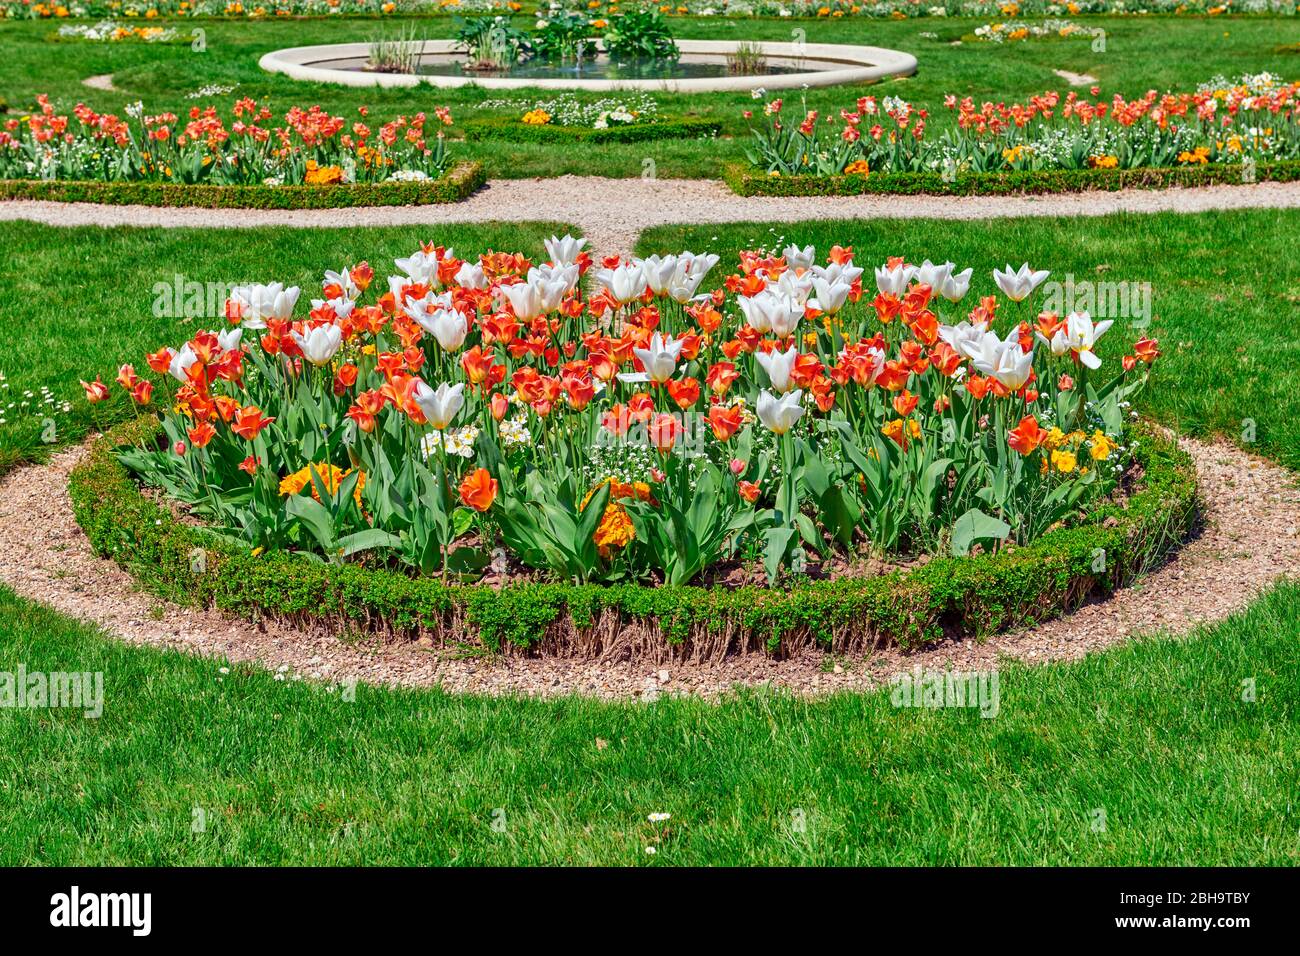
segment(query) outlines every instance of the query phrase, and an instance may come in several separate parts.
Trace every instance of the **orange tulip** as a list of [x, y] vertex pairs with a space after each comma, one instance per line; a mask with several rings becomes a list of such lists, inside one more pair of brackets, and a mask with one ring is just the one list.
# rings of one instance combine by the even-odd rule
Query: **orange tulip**
[[727, 409], [719, 405], [710, 406], [708, 414], [708, 420], [715, 437], [720, 441], [728, 441], [741, 426], [743, 422], [741, 408], [738, 404]]
[[216, 434], [216, 430], [210, 423], [205, 421], [189, 429], [188, 434], [192, 444], [196, 447], [201, 448], [205, 448]]
[[1034, 416], [1028, 415], [1023, 418], [1015, 429], [1008, 432], [1008, 446], [1023, 456], [1027, 456], [1037, 449], [1042, 442], [1046, 440], [1048, 433], [1040, 427]]
[[478, 512], [484, 512], [488, 510], [495, 499], [498, 489], [498, 481], [491, 477], [487, 469], [480, 467], [466, 477], [460, 485], [459, 490], [462, 503]]
[[80, 383], [85, 391], [88, 402], [95, 404], [103, 401], [109, 398], [109, 388], [97, 378], [93, 383], [89, 383], [83, 380]]
[[249, 441], [254, 440], [262, 429], [272, 423], [276, 419], [264, 417], [258, 407], [250, 405], [239, 410], [235, 415], [232, 422], [232, 431]]

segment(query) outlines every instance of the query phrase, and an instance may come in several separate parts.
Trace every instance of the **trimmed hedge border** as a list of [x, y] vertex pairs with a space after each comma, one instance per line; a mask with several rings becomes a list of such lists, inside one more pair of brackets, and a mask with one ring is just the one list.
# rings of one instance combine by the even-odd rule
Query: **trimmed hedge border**
[[[114, 429], [92, 443], [87, 458], [70, 473], [69, 491], [75, 515], [97, 554], [114, 559], [146, 590], [178, 603], [210, 607], [245, 617], [267, 616], [309, 628], [354, 635], [358, 630], [406, 640], [426, 635], [446, 645], [480, 644], [489, 649], [623, 658], [716, 659], [731, 653], [761, 650], [780, 655], [811, 645], [840, 652], [856, 652], [890, 642], [912, 648], [949, 635], [983, 637], [1014, 625], [1033, 624], [1069, 611], [1094, 594], [1109, 593], [1157, 564], [1195, 529], [1200, 512], [1194, 463], [1172, 440], [1143, 429], [1136, 456], [1145, 471], [1140, 488], [1123, 503], [1100, 508], [1085, 525], [1050, 532], [1027, 547], [966, 558], [936, 558], [924, 566], [879, 577], [806, 582], [789, 589], [574, 585], [545, 583], [459, 586], [356, 565], [332, 566], [281, 553], [254, 555], [216, 541], [144, 495], [114, 454], [118, 445], [157, 438], [157, 420], [145, 417]], [[1104, 554], [1104, 570], [1095, 572], [1098, 554]], [[197, 568], [192, 556], [201, 551], [205, 558]]]
[[[725, 165], [722, 178], [733, 191], [742, 196], [839, 196], [877, 194], [904, 195], [988, 195], [1069, 193], [1095, 190], [1112, 191], [1128, 188], [1150, 189], [1244, 183], [1241, 165], [1210, 164], [1202, 166], [1119, 169], [1024, 171], [962, 175], [947, 183], [939, 173], [889, 173], [829, 176], [770, 176], [747, 164], [733, 163]], [[1300, 160], [1256, 165], [1254, 181], [1290, 182], [1300, 180]]]
[[37, 180], [0, 180], [0, 200], [36, 200], [173, 207], [280, 209], [320, 209], [352, 207], [443, 204], [463, 201], [486, 182], [486, 173], [482, 164], [475, 162], [459, 162], [437, 179], [418, 182], [394, 182], [324, 186], [294, 185], [195, 185], [168, 183]]
[[529, 125], [516, 118], [498, 117], [463, 121], [460, 125], [468, 142], [496, 139], [528, 143], [625, 143], [669, 139], [695, 139], [718, 135], [723, 125], [718, 121], [687, 117], [599, 129], [553, 125]]

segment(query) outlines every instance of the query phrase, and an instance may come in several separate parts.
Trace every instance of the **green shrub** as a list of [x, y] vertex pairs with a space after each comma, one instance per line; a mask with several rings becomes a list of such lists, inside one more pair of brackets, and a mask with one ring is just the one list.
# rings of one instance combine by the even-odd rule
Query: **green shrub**
[[527, 125], [517, 118], [499, 117], [468, 120], [460, 124], [467, 141], [478, 141], [495, 139], [529, 143], [566, 143], [570, 142], [623, 143], [668, 139], [687, 139], [717, 136], [721, 130], [721, 122], [705, 119], [684, 117], [612, 126], [602, 129], [553, 125]]
[[[742, 196], [825, 196], [879, 194], [918, 195], [994, 195], [1066, 193], [1093, 190], [1113, 191], [1130, 188], [1161, 188], [1244, 183], [1241, 165], [1214, 165], [1161, 168], [1024, 171], [962, 175], [950, 180], [935, 172], [824, 176], [770, 176], [753, 166], [737, 163], [724, 167], [723, 179], [733, 191]], [[1255, 181], [1300, 181], [1300, 160], [1256, 165]]]
[[461, 161], [439, 178], [420, 182], [393, 182], [320, 186], [296, 185], [194, 185], [170, 183], [37, 180], [0, 180], [0, 200], [24, 199], [69, 202], [88, 202], [109, 205], [138, 205], [219, 209], [244, 208], [269, 209], [319, 209], [372, 206], [441, 204], [462, 201], [485, 183], [486, 175], [482, 164]]
[[1172, 441], [1144, 430], [1135, 456], [1145, 472], [1140, 486], [1125, 502], [1103, 506], [1083, 525], [1049, 532], [1029, 546], [966, 558], [937, 558], [919, 568], [871, 578], [806, 581], [789, 588], [516, 583], [498, 589], [482, 585], [461, 586], [358, 565], [327, 565], [280, 553], [256, 555], [219, 543], [142, 494], [113, 452], [116, 445], [157, 439], [157, 420], [142, 417], [93, 442], [87, 459], [73, 470], [68, 488], [76, 517], [96, 552], [126, 568], [144, 589], [176, 602], [216, 608], [247, 617], [261, 615], [344, 630], [361, 629], [408, 639], [424, 634], [448, 643], [478, 641], [489, 649], [524, 648], [542, 652], [597, 654], [618, 650], [656, 656], [677, 654], [710, 657], [764, 648], [780, 655], [811, 645], [840, 652], [860, 652], [884, 642], [915, 648], [945, 636], [981, 637], [1015, 625], [1036, 623], [1071, 610], [1091, 595], [1123, 586], [1161, 561], [1194, 528], [1200, 513], [1192, 459]]

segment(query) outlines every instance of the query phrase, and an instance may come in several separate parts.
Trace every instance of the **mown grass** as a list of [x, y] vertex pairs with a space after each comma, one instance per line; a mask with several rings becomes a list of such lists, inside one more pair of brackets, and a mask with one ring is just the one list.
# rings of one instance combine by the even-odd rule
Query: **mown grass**
[[[673, 19], [671, 28], [679, 39], [790, 40], [794, 29], [805, 30], [807, 42], [867, 43], [912, 52], [920, 63], [916, 76], [873, 85], [808, 90], [808, 106], [833, 115], [865, 92], [904, 97], [929, 110], [932, 130], [937, 134], [950, 120], [941, 100], [948, 93], [1004, 101], [1067, 86], [1054, 69], [1096, 76], [1107, 94], [1141, 95], [1148, 89], [1191, 88], [1218, 73], [1229, 75], [1270, 70], [1293, 78], [1300, 73], [1300, 56], [1285, 46], [1285, 38], [1296, 31], [1295, 17], [1247, 16], [1233, 17], [1071, 17], [1106, 32], [1105, 51], [1095, 51], [1089, 40], [1052, 40], [1005, 44], [953, 43], [987, 20], [925, 18], [898, 22], [881, 20]], [[188, 44], [168, 45], [50, 42], [59, 25], [48, 21], [0, 23], [0, 40], [6, 55], [0, 63], [0, 93], [15, 111], [32, 108], [34, 94], [47, 91], [65, 108], [83, 100], [99, 110], [118, 110], [140, 98], [152, 114], [166, 109], [183, 114], [197, 102], [186, 95], [210, 84], [239, 85], [232, 96], [267, 98], [278, 110], [316, 102], [350, 117], [362, 103], [373, 107], [372, 119], [449, 104], [457, 116], [521, 114], [522, 110], [491, 103], [528, 94], [470, 88], [455, 90], [377, 90], [302, 83], [260, 71], [259, 56], [278, 48], [310, 44], [366, 41], [385, 31], [394, 36], [403, 21], [333, 18], [326, 20], [235, 22], [181, 20], [156, 22], [203, 33], [204, 52], [194, 52]], [[653, 142], [575, 150], [565, 145], [457, 144], [457, 155], [483, 161], [492, 177], [554, 176], [569, 173], [640, 177], [651, 159], [659, 177], [718, 177], [721, 163], [743, 159], [748, 129], [740, 113], [754, 104], [748, 93], [656, 94], [661, 111], [704, 116], [725, 123], [721, 140]], [[423, 37], [446, 38], [455, 34], [452, 17], [415, 20]], [[111, 73], [120, 93], [88, 89], [80, 83], [86, 76]], [[797, 109], [798, 91], [785, 96]]]
[[[368, 229], [306, 229], [272, 228], [241, 230], [57, 228], [19, 221], [0, 224], [0, 350], [0, 472], [86, 433], [88, 428], [128, 416], [130, 407], [114, 385], [114, 406], [100, 405], [92, 416], [77, 380], [99, 377], [110, 383], [120, 364], [130, 361], [142, 369], [144, 352], [189, 338], [199, 328], [218, 328], [220, 309], [206, 320], [180, 317], [175, 311], [157, 314], [155, 305], [166, 306], [157, 284], [174, 289], [177, 274], [186, 282], [231, 284], [252, 281], [278, 281], [302, 287], [299, 312], [318, 294], [323, 271], [366, 259], [374, 265], [381, 283], [393, 269], [392, 261], [431, 239], [469, 257], [494, 248], [542, 256], [544, 238], [573, 228], [553, 223], [418, 226]], [[52, 410], [64, 400], [74, 402], [71, 414]], [[42, 385], [49, 389], [56, 405], [43, 405]]]
[[[840, 695], [812, 702], [757, 689], [716, 702], [662, 698], [653, 704], [457, 697], [434, 691], [390, 691], [359, 685], [352, 701], [322, 685], [276, 679], [263, 669], [235, 666], [223, 677], [219, 661], [127, 647], [0, 588], [0, 671], [102, 671], [105, 703], [99, 720], [65, 710], [0, 710], [0, 864], [916, 864], [1285, 865], [1300, 862], [1294, 782], [1300, 770], [1299, 586], [1276, 589], [1243, 614], [1185, 640], [1150, 639], [1068, 665], [1002, 667], [996, 717], [986, 719], [969, 709], [896, 709], [885, 692]], [[647, 822], [650, 813], [672, 813], [666, 825]]]
[[815, 245], [822, 254], [836, 243], [852, 246], [857, 263], [870, 266], [898, 254], [913, 262], [951, 260], [976, 270], [967, 302], [973, 308], [978, 296], [996, 293], [991, 269], [1027, 261], [1061, 281], [1150, 283], [1152, 313], [1149, 328], [1138, 327], [1130, 316], [1121, 316], [1101, 341], [1101, 357], [1114, 363], [1142, 334], [1158, 338], [1163, 354], [1151, 387], [1139, 398], [1143, 409], [1184, 434], [1218, 434], [1300, 470], [1300, 342], [1293, 330], [1300, 311], [1300, 211], [1262, 210], [1195, 214], [1124, 214], [1090, 218], [997, 219], [968, 224], [931, 220], [859, 220], [780, 224], [675, 226], [650, 229], [639, 240], [640, 253], [709, 249], [731, 264], [740, 249], [780, 246], [784, 241]]

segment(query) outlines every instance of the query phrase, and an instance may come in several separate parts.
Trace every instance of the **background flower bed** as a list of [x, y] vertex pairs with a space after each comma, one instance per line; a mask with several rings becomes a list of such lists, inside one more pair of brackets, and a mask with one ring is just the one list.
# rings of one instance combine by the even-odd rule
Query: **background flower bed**
[[[959, 175], [948, 181], [940, 173], [893, 173], [829, 176], [771, 176], [751, 166], [735, 163], [724, 166], [723, 181], [740, 196], [806, 196], [883, 194], [920, 195], [962, 195], [1045, 194], [1133, 188], [1186, 187], [1249, 182], [1241, 165], [1213, 165], [1159, 168], [1020, 171]], [[1256, 165], [1253, 181], [1293, 182], [1300, 179], [1300, 160]]]
[[507, 117], [494, 117], [469, 120], [460, 124], [466, 140], [471, 142], [495, 139], [529, 143], [625, 143], [669, 139], [697, 139], [719, 135], [723, 126], [721, 121], [690, 117], [670, 118], [608, 127], [601, 129], [544, 124], [539, 125], [527, 124], [518, 119]]
[[[1195, 473], [1191, 459], [1169, 439], [1144, 431], [1135, 458], [1145, 471], [1140, 488], [1123, 504], [1100, 507], [1083, 526], [1050, 532], [1027, 547], [968, 558], [939, 558], [919, 568], [878, 577], [807, 582], [790, 589], [514, 584], [498, 589], [480, 585], [459, 586], [356, 566], [328, 566], [281, 554], [256, 556], [216, 542], [143, 495], [113, 454], [117, 444], [158, 438], [154, 420], [144, 418], [115, 429], [92, 445], [88, 459], [73, 472], [69, 488], [76, 516], [96, 551], [127, 569], [145, 589], [176, 602], [214, 607], [246, 617], [268, 615], [343, 633], [364, 630], [408, 640], [425, 634], [444, 644], [479, 643], [490, 649], [597, 656], [710, 659], [761, 648], [780, 655], [813, 644], [838, 652], [854, 653], [885, 642], [916, 647], [950, 634], [979, 638], [1010, 626], [1043, 620], [1075, 608], [1090, 595], [1122, 586], [1158, 562], [1193, 530], [1199, 514]], [[1104, 553], [1104, 571], [1093, 570]]]
[[183, 206], [209, 208], [313, 209], [378, 206], [441, 204], [463, 201], [486, 182], [486, 171], [480, 162], [462, 162], [454, 165], [440, 178], [423, 181], [389, 181], [371, 184], [301, 185], [220, 185], [137, 182], [77, 182], [50, 180], [0, 180], [0, 199], [28, 199], [120, 205]]

